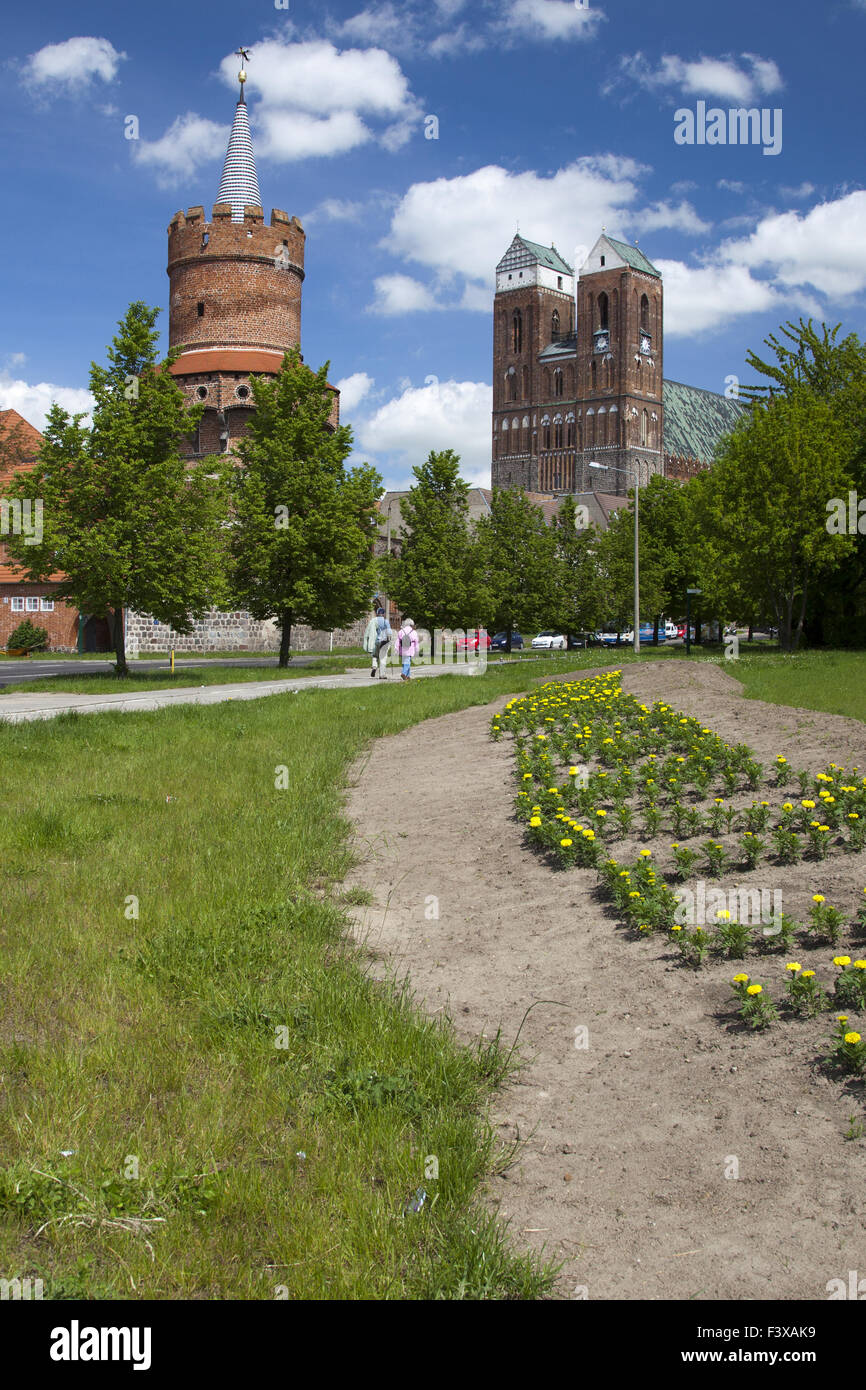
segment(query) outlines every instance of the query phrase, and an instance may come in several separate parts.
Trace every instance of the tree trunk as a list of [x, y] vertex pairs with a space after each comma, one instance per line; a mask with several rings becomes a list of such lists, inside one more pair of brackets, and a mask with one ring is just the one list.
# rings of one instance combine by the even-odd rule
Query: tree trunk
[[659, 618], [655, 616], [654, 623], [652, 645], [656, 647], [659, 645]]
[[113, 633], [116, 662], [116, 674], [120, 676], [128, 676], [128, 669], [125, 650], [124, 613], [123, 608], [116, 608], [113, 612]]
[[285, 669], [288, 665], [290, 660], [290, 649], [292, 625], [292, 615], [284, 612], [279, 615], [278, 620], [280, 631], [280, 645], [278, 666]]

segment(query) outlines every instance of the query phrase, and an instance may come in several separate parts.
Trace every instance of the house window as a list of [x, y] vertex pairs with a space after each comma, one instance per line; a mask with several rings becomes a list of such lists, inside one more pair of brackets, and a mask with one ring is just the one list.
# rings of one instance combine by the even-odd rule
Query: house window
[[26, 597], [26, 610], [35, 612], [39, 610], [39, 597]]
[[23, 597], [18, 596], [12, 598], [11, 605], [13, 612], [21, 612], [25, 611], [25, 601]]
[[42, 598], [40, 601], [40, 611], [45, 612], [54, 612], [54, 601], [49, 599]]

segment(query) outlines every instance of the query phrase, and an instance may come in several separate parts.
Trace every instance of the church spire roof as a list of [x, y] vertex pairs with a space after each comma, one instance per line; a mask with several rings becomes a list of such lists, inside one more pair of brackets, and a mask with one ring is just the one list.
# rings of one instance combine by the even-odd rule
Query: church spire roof
[[[242, 66], [238, 76], [240, 91], [216, 202], [229, 203], [232, 208], [232, 222], [243, 222], [245, 205], [261, 206], [261, 201], [244, 90], [247, 73]], [[248, 58], [248, 52], [242, 48], [237, 51], [242, 61]]]

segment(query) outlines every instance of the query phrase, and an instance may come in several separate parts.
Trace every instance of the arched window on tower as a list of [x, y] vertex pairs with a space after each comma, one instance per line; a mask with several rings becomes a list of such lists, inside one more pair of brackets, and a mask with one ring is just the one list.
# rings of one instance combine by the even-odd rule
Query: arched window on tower
[[642, 331], [648, 332], [650, 328], [649, 315], [649, 301], [647, 295], [642, 294], [640, 304], [640, 327]]
[[608, 389], [612, 389], [613, 383], [613, 360], [612, 355], [608, 354], [605, 361], [605, 385]]
[[557, 368], [554, 373], [554, 393], [556, 397], [561, 398], [563, 395], [563, 377], [562, 370]]
[[569, 412], [566, 418], [566, 448], [573, 448], [575, 443], [575, 426], [574, 422], [575, 418], [573, 412]]
[[557, 414], [554, 418], [554, 448], [559, 449], [563, 448], [563, 424], [561, 415]]
[[596, 443], [600, 446], [608, 444], [606, 431], [607, 419], [606, 408], [602, 406], [598, 413], [597, 422]]
[[599, 320], [598, 327], [601, 329], [609, 329], [609, 302], [607, 292], [602, 292], [598, 298], [598, 312]]
[[541, 421], [542, 431], [542, 446], [545, 450], [549, 450], [551, 446], [551, 440], [550, 417], [544, 414]]
[[641, 417], [641, 426], [640, 431], [641, 445], [646, 447], [648, 440], [648, 413], [646, 409], [643, 409]]
[[615, 404], [610, 407], [608, 429], [608, 440], [611, 445], [617, 445], [619, 442], [619, 434], [618, 427], [619, 415], [617, 406]]
[[525, 453], [529, 453], [529, 432], [530, 420], [528, 415], [525, 415], [522, 420], [521, 443], [521, 451]]
[[558, 310], [554, 308], [551, 318], [551, 337], [554, 342], [556, 340], [560, 332], [560, 318]]
[[595, 415], [594, 411], [591, 407], [587, 412], [586, 423], [586, 447], [591, 448], [595, 443]]
[[597, 388], [597, 365], [594, 359], [591, 363], [591, 388], [594, 393]]
[[523, 348], [523, 330], [522, 313], [520, 309], [515, 309], [512, 318], [512, 349], [514, 353], [521, 353]]
[[512, 402], [517, 400], [518, 376], [512, 367], [509, 372], [507, 379], [508, 385], [508, 395], [507, 399]]

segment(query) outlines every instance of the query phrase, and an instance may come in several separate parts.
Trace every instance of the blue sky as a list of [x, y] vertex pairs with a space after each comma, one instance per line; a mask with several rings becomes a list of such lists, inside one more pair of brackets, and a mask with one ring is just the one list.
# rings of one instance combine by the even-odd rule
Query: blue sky
[[[89, 362], [98, 359], [131, 299], [167, 306], [166, 227], [176, 209], [215, 200], [235, 98], [238, 43], [252, 48], [247, 89], [263, 202], [300, 216], [307, 232], [301, 347], [311, 366], [329, 358], [360, 456], [375, 462], [389, 486], [402, 486], [430, 448], [454, 447], [472, 483], [489, 484], [492, 278], [516, 228], [574, 260], [575, 247], [592, 245], [601, 229], [638, 243], [665, 275], [665, 376], [721, 391], [729, 374], [748, 380], [743, 355], [788, 318], [811, 315], [866, 335], [866, 196], [863, 179], [865, 0], [731, 0], [724, 5], [634, 0], [464, 0], [280, 1], [135, 6], [47, 1], [7, 20], [0, 100], [7, 196], [0, 230], [4, 301], [0, 339], [0, 408], [14, 407], [39, 426], [50, 401], [86, 410]], [[676, 144], [675, 113], [700, 104], [781, 111], [781, 152], [766, 155], [761, 144]], [[138, 117], [138, 140], [124, 138], [129, 115]]]

